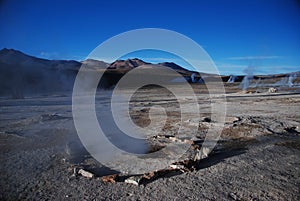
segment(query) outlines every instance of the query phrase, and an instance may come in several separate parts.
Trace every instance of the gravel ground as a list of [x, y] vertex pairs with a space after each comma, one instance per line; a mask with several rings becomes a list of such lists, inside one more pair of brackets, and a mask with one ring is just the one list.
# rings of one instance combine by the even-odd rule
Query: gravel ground
[[[195, 170], [190, 172], [171, 172], [138, 186], [122, 182], [110, 183], [105, 183], [101, 180], [101, 176], [115, 173], [115, 171], [105, 167], [89, 156], [81, 146], [74, 127], [72, 116], [70, 96], [57, 96], [33, 97], [20, 100], [0, 99], [0, 169], [1, 173], [0, 182], [0, 200], [131, 200], [300, 200], [300, 172], [299, 168], [300, 150], [300, 94], [279, 92], [275, 94], [261, 93], [247, 94], [235, 92], [227, 95], [227, 119], [218, 146], [208, 157], [200, 161]], [[146, 115], [141, 115], [140, 111], [148, 105], [155, 103], [167, 108], [170, 116], [160, 135], [174, 134], [177, 138], [189, 136], [187, 131], [186, 136], [176, 136], [176, 130], [178, 123], [177, 102], [168, 95], [166, 99], [161, 96], [162, 91], [157, 89], [144, 89], [137, 96], [140, 101], [131, 108], [131, 116], [136, 124], [142, 126], [148, 124]], [[210, 102], [206, 93], [200, 94], [205, 89], [201, 89], [197, 92], [201, 111], [204, 116], [210, 113]], [[89, 179], [78, 175], [73, 175], [73, 167], [81, 167], [95, 174], [96, 178]], [[201, 119], [197, 136], [200, 140], [207, 129], [213, 126], [215, 122]], [[107, 100], [99, 95], [96, 99], [103, 105]], [[154, 133], [148, 133], [148, 139], [152, 139]], [[173, 142], [165, 141], [160, 143], [168, 144]], [[217, 95], [213, 101], [218, 101]], [[188, 97], [185, 105], [189, 104]], [[158, 121], [162, 117], [157, 116]]]

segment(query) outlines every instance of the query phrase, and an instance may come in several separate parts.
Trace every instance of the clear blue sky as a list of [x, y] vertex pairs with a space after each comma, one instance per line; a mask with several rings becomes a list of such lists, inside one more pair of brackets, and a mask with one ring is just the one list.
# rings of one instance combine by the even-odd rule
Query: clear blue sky
[[[169, 29], [184, 34], [203, 46], [215, 62], [221, 74], [237, 74], [242, 73], [244, 68], [251, 64], [256, 67], [256, 73], [275, 73], [295, 71], [300, 70], [300, 2], [295, 0], [241, 0], [171, 1], [157, 0], [145, 1], [124, 1], [106, 0], [93, 1], [57, 0], [1, 0], [0, 5], [0, 48], [13, 48], [38, 57], [53, 59], [69, 59], [82, 60], [96, 47], [102, 42], [115, 35], [129, 30], [141, 28], [160, 28]], [[157, 58], [175, 59], [166, 55], [152, 55]]]

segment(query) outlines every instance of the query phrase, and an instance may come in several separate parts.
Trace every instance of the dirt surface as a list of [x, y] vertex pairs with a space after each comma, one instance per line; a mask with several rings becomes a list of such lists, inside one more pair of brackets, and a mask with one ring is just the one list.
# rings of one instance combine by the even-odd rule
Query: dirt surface
[[[281, 89], [276, 93], [269, 94], [267, 89], [261, 88], [248, 93], [239, 91], [235, 84], [226, 84], [226, 99], [227, 109], [225, 122], [221, 137], [215, 149], [205, 158], [197, 162], [193, 171], [172, 171], [154, 178], [137, 186], [123, 182], [127, 178], [133, 175], [121, 174], [125, 179], [112, 183], [102, 181], [101, 176], [119, 173], [102, 165], [90, 156], [80, 143], [74, 126], [72, 114], [71, 95], [61, 96], [27, 97], [23, 99], [0, 99], [0, 173], [0, 200], [141, 200], [300, 200], [300, 172], [299, 168], [300, 154], [300, 95], [298, 89], [290, 90]], [[182, 93], [185, 101], [180, 107], [175, 97], [163, 88], [150, 87], [141, 89], [134, 95], [130, 104], [130, 114], [134, 123], [145, 128], [149, 123], [149, 107], [158, 106], [165, 108], [168, 117], [162, 130], [145, 133], [145, 137], [151, 146], [149, 152], [154, 152], [172, 143], [184, 143], [192, 141], [197, 142], [200, 148], [208, 130], [217, 124], [211, 116], [211, 104], [223, 100], [224, 95], [216, 93], [209, 96], [204, 86], [194, 85], [193, 87], [197, 95], [201, 114], [200, 121], [189, 120], [190, 125], [196, 125], [198, 129], [195, 135], [191, 135], [188, 126], [181, 135], [177, 134], [180, 121], [180, 108], [189, 106], [191, 100], [187, 94]], [[95, 100], [98, 108], [109, 104], [108, 91], [99, 91]], [[94, 174], [94, 178], [86, 178], [78, 174], [79, 167]], [[155, 119], [159, 122], [164, 118], [158, 114], [154, 113]], [[194, 153], [190, 149], [185, 157], [190, 158]]]

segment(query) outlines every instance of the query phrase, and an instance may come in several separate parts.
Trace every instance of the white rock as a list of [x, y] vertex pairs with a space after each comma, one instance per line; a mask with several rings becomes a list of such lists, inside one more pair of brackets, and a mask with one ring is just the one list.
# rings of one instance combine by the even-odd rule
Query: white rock
[[272, 87], [268, 89], [268, 92], [271, 93], [275, 93], [279, 90], [276, 88]]
[[94, 174], [82, 169], [81, 168], [78, 172], [78, 174], [82, 175], [84, 177], [89, 178], [93, 178], [94, 176]]
[[133, 184], [138, 186], [141, 179], [141, 177], [137, 176], [133, 176], [128, 178], [125, 180], [125, 183]]
[[182, 165], [176, 165], [172, 164], [169, 166], [173, 169], [183, 169], [186, 168]]

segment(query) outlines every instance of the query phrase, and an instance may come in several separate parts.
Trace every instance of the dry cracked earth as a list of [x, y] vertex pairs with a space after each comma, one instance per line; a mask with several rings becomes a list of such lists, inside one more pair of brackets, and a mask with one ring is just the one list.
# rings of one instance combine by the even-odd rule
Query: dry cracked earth
[[[142, 128], [150, 124], [149, 111], [150, 106], [158, 106], [165, 109], [167, 118], [160, 113], [152, 113], [152, 121], [161, 122], [165, 117], [166, 121], [161, 130], [152, 130], [144, 134], [149, 147], [148, 153], [161, 150], [166, 146], [173, 143], [187, 144], [191, 147], [183, 157], [191, 163], [186, 167], [153, 173], [148, 173], [149, 178], [139, 181], [137, 185], [123, 182], [133, 174], [120, 173], [99, 163], [88, 154], [79, 141], [74, 125], [72, 114], [71, 95], [59, 95], [32, 97], [27, 97], [23, 99], [0, 99], [0, 173], [0, 200], [7, 200], [300, 200], [300, 172], [299, 168], [300, 156], [300, 96], [299, 89], [289, 90], [282, 89], [275, 93], [267, 93], [268, 89], [258, 89], [253, 93], [245, 93], [240, 91], [235, 84], [226, 84], [225, 88], [227, 92], [225, 96], [216, 92], [211, 97], [203, 86], [195, 85], [193, 87], [198, 99], [201, 114], [199, 120], [188, 119], [187, 123], [198, 128], [193, 136], [190, 128], [186, 127], [183, 133], [178, 134], [180, 119], [180, 107], [189, 107], [191, 99], [183, 91], [184, 103], [180, 105], [174, 96], [163, 88], [153, 87], [142, 88], [134, 94], [130, 103], [130, 115], [134, 123]], [[220, 138], [216, 146], [208, 156], [198, 161], [193, 161], [194, 155], [201, 146], [209, 129], [214, 127], [218, 124], [211, 115], [211, 104], [226, 100], [227, 107], [225, 122]], [[108, 91], [99, 91], [96, 98], [96, 108], [109, 104]], [[93, 174], [93, 178], [88, 178], [79, 174], [79, 168]], [[118, 178], [104, 181], [105, 176], [116, 174]], [[112, 163], [118, 163], [112, 159]], [[157, 158], [152, 160], [161, 160]]]

